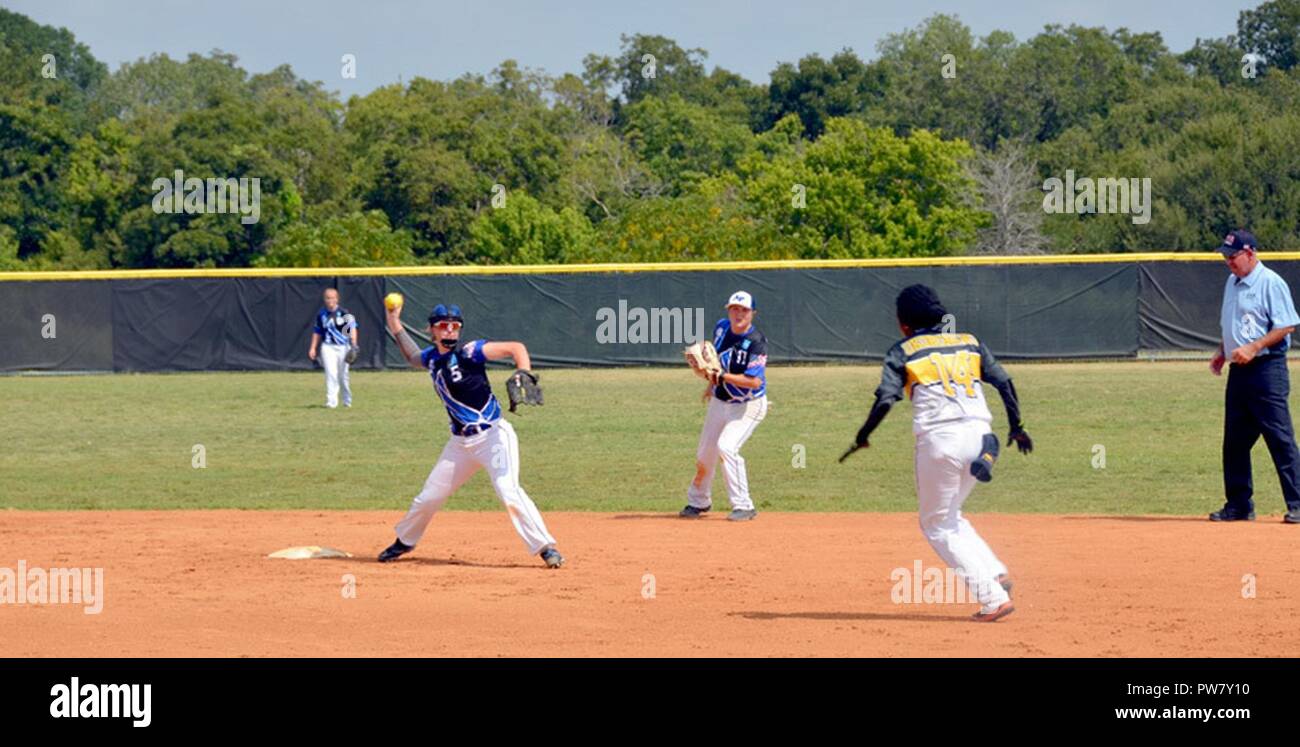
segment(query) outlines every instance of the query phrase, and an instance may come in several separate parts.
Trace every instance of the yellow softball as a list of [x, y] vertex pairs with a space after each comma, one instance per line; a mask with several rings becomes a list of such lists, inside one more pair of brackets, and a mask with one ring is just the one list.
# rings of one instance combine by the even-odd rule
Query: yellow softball
[[385, 307], [389, 310], [394, 310], [400, 308], [403, 304], [403, 297], [401, 293], [394, 292], [387, 295], [384, 300]]

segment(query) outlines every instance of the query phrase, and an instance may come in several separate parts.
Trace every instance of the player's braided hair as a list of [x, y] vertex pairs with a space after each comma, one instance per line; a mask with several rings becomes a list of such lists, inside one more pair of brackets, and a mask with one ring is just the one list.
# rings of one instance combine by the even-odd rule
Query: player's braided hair
[[914, 284], [903, 289], [896, 298], [897, 315], [900, 322], [913, 330], [927, 329], [941, 324], [947, 312], [934, 290], [924, 284]]

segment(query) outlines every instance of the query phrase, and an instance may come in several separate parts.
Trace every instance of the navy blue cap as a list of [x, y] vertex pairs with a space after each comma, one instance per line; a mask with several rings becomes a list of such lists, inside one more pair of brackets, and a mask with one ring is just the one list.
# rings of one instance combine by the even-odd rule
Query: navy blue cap
[[1250, 249], [1258, 251], [1257, 242], [1253, 234], [1245, 230], [1234, 230], [1225, 236], [1224, 241], [1219, 250], [1225, 257], [1230, 257], [1245, 249]]
[[438, 304], [432, 310], [428, 318], [429, 325], [433, 325], [441, 321], [455, 321], [463, 323], [463, 319], [461, 310], [459, 306], [454, 304], [450, 305]]

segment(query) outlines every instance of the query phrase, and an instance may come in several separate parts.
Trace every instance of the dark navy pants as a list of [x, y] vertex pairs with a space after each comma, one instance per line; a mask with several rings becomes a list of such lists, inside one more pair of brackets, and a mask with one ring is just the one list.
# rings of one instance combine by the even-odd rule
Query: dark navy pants
[[1230, 365], [1225, 402], [1224, 435], [1222, 453], [1226, 505], [1242, 512], [1254, 510], [1251, 450], [1262, 434], [1278, 474], [1284, 499], [1289, 510], [1300, 508], [1300, 452], [1297, 448], [1288, 403], [1290, 384], [1285, 354], [1272, 354], [1253, 360], [1249, 365]]

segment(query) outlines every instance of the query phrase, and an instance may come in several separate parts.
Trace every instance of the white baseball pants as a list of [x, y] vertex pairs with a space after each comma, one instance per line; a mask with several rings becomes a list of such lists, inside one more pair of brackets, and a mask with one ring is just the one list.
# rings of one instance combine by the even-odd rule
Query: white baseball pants
[[501, 418], [489, 429], [473, 436], [454, 436], [448, 441], [419, 494], [414, 499], [406, 515], [396, 526], [396, 536], [404, 544], [412, 547], [420, 541], [429, 522], [452, 494], [480, 469], [487, 469], [497, 495], [505, 506], [515, 529], [532, 555], [556, 543], [549, 533], [536, 506], [519, 483], [519, 449], [516, 433], [509, 422]]
[[976, 482], [969, 465], [981, 454], [983, 436], [991, 430], [985, 421], [965, 420], [941, 424], [916, 436], [915, 466], [921, 530], [929, 543], [947, 565], [964, 576], [973, 597], [988, 611], [1007, 601], [1010, 597], [995, 579], [1008, 571], [960, 511]]
[[349, 379], [349, 365], [344, 358], [350, 346], [331, 344], [320, 344], [318, 351], [318, 358], [325, 373], [326, 399], [326, 408], [336, 408], [339, 403], [339, 393], [341, 386], [344, 406], [350, 406], [352, 401]]
[[697, 448], [696, 476], [688, 488], [688, 504], [697, 508], [711, 507], [711, 487], [718, 461], [722, 460], [724, 481], [732, 509], [753, 510], [753, 503], [749, 493], [745, 463], [739, 452], [766, 414], [768, 406], [766, 395], [745, 403], [729, 403], [711, 397]]

